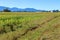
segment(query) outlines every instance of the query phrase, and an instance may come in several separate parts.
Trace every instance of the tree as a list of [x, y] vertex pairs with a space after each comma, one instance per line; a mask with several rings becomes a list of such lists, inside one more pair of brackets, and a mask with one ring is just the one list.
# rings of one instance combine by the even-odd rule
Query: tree
[[59, 12], [59, 10], [56, 10], [56, 12]]
[[53, 10], [53, 12], [59, 12], [59, 10]]
[[7, 8], [2, 11], [4, 12], [12, 12]]

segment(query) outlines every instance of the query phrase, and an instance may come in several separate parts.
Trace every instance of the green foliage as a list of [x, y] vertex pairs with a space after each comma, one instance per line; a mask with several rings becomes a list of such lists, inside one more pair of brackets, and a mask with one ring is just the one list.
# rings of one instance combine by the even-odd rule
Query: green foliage
[[2, 11], [4, 12], [12, 12], [7, 8]]

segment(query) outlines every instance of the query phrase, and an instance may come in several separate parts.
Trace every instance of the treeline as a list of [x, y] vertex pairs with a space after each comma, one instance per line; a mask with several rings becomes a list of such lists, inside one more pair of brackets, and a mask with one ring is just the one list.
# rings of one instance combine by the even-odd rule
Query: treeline
[[[37, 11], [37, 12], [60, 12], [59, 10], [51, 10], [51, 11]], [[8, 9], [7, 7], [6, 9], [3, 9], [3, 11], [0, 11], [0, 12], [12, 12], [11, 10]], [[13, 11], [13, 12], [34, 12], [34, 11]], [[35, 12], [36, 12], [36, 11]]]
[[4, 10], [0, 12], [11, 12], [11, 9], [10, 11], [7, 7], [6, 9], [2, 9]]

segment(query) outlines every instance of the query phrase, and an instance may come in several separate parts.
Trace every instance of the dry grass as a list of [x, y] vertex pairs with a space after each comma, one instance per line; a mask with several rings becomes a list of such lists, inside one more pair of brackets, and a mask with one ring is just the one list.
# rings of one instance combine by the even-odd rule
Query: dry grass
[[37, 12], [39, 13], [35, 12], [29, 12], [31, 13], [27, 12], [14, 12], [16, 13], [12, 12], [1, 12], [0, 15], [0, 40], [60, 40], [60, 13], [56, 13], [44, 12]]

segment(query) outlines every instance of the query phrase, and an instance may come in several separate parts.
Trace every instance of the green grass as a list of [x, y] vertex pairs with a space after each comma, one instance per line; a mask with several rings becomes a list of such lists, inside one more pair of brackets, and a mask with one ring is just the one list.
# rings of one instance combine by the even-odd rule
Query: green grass
[[60, 40], [60, 12], [53, 13], [47, 12], [0, 12], [0, 40]]

